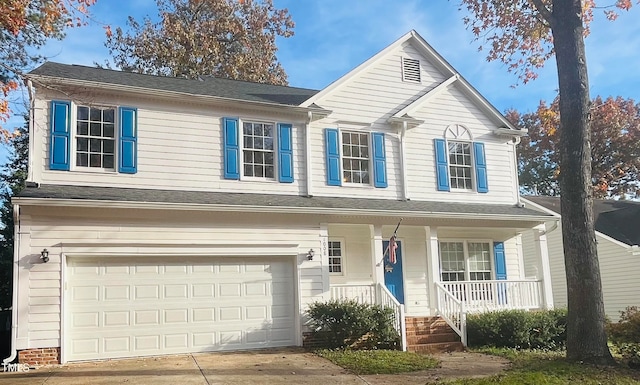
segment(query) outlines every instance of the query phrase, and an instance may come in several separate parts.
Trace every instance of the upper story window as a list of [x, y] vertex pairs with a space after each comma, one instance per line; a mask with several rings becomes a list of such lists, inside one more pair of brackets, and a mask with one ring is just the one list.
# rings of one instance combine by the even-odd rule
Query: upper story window
[[370, 177], [369, 138], [369, 134], [356, 132], [342, 131], [342, 156], [343, 172], [343, 182], [348, 183], [370, 184]]
[[135, 174], [137, 170], [137, 109], [130, 107], [105, 107], [77, 104], [70, 101], [53, 100], [50, 104], [49, 122], [50, 126], [49, 147], [49, 169], [66, 171], [75, 170], [110, 170], [122, 173]]
[[329, 270], [330, 273], [338, 275], [343, 275], [343, 257], [342, 242], [337, 240], [330, 240], [328, 243]]
[[243, 122], [243, 176], [250, 177], [257, 177], [261, 178], [274, 179], [274, 124], [269, 123]]
[[76, 121], [76, 167], [84, 167], [110, 169], [115, 169], [115, 109], [83, 106], [77, 106]]
[[250, 121], [243, 121], [236, 117], [227, 117], [222, 119], [223, 153], [223, 175], [224, 179], [240, 180], [241, 176], [250, 179], [258, 178], [268, 180], [277, 180], [282, 183], [294, 183], [293, 132], [292, 124], [284, 123], [270, 123]]
[[474, 141], [469, 130], [462, 125], [454, 124], [447, 127], [445, 131], [444, 139], [436, 138], [434, 142], [436, 165], [437, 189], [441, 191], [476, 191], [480, 193], [488, 193], [488, 182], [484, 143]]
[[326, 128], [325, 133], [326, 185], [335, 186], [342, 186], [343, 183], [351, 185], [359, 185], [364, 186], [373, 184], [374, 188], [387, 188], [385, 137], [384, 133], [349, 130], [341, 130], [334, 128]]

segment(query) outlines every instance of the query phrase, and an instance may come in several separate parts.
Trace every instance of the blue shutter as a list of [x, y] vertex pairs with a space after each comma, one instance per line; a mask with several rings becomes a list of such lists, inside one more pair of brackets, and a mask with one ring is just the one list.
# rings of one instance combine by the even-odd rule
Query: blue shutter
[[482, 193], [488, 193], [487, 168], [486, 159], [485, 155], [484, 144], [480, 142], [474, 142], [473, 144], [474, 152], [476, 179], [477, 192]]
[[128, 107], [119, 107], [118, 111], [119, 123], [119, 154], [118, 171], [122, 173], [136, 174], [137, 170], [137, 109]]
[[292, 147], [292, 124], [280, 124], [278, 124], [278, 154], [279, 176], [279, 181], [282, 183], [292, 183], [294, 179], [293, 152]]
[[70, 153], [71, 149], [70, 134], [71, 127], [70, 114], [71, 103], [67, 101], [51, 101], [50, 118], [50, 143], [49, 166], [51, 170], [63, 170], [68, 171], [70, 168]]
[[434, 139], [435, 155], [436, 161], [436, 165], [437, 187], [438, 191], [450, 191], [449, 177], [448, 168], [448, 154], [446, 142], [444, 139]]
[[503, 242], [494, 242], [494, 254], [495, 264], [496, 280], [506, 280], [507, 278], [506, 264], [505, 255], [505, 251]]
[[224, 179], [230, 179], [239, 180], [239, 153], [238, 130], [238, 118], [223, 118], [224, 166]]
[[386, 188], [388, 185], [387, 181], [386, 168], [385, 140], [384, 133], [372, 133], [373, 154], [374, 172], [374, 186], [377, 188]]
[[325, 131], [326, 164], [327, 185], [336, 186], [341, 186], [340, 167], [339, 135], [338, 129], [327, 128]]

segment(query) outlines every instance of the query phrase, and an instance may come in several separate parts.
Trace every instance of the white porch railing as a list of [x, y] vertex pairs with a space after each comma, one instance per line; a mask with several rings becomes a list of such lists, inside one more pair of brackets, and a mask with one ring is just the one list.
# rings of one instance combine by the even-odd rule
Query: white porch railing
[[465, 303], [457, 298], [450, 292], [446, 289], [442, 283], [436, 282], [437, 309], [438, 313], [447, 323], [461, 338], [462, 343], [467, 347], [466, 320]]
[[466, 312], [481, 312], [514, 309], [530, 310], [543, 308], [542, 295], [542, 288], [541, 281], [533, 280], [488, 280], [486, 281], [455, 281], [441, 282], [442, 287], [459, 301], [464, 303]]
[[355, 300], [360, 303], [369, 304], [375, 304], [380, 305], [385, 308], [389, 308], [393, 310], [393, 321], [394, 327], [401, 337], [402, 345], [402, 350], [406, 351], [406, 322], [405, 318], [404, 305], [400, 304], [383, 284], [372, 285], [332, 285], [330, 289], [331, 299], [333, 300], [346, 299]]

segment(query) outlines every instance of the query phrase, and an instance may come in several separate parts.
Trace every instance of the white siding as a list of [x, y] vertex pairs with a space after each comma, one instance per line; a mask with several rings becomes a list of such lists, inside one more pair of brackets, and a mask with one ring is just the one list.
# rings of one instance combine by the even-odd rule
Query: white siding
[[[607, 237], [596, 234], [598, 253], [602, 283], [605, 312], [608, 317], [616, 321], [619, 317], [619, 312], [629, 306], [640, 306], [640, 286], [638, 286], [638, 275], [640, 271], [640, 256], [631, 254], [627, 248]], [[560, 228], [547, 234], [554, 302], [555, 307], [567, 307], [567, 289], [563, 249], [562, 234]], [[526, 260], [531, 261], [528, 265], [530, 273], [536, 272], [532, 262], [536, 258], [532, 235], [525, 233], [523, 237]]]
[[[72, 150], [71, 172], [49, 170], [49, 100], [56, 99], [68, 100], [69, 96], [53, 95], [40, 95], [35, 104], [36, 114], [34, 142], [36, 175], [35, 180], [44, 184], [87, 185], [91, 186], [162, 189], [174, 190], [262, 192], [274, 194], [305, 194], [306, 168], [304, 154], [304, 123], [294, 116], [278, 114], [276, 110], [268, 113], [245, 110], [225, 110], [208, 105], [199, 105], [159, 100], [151, 101], [139, 98], [103, 95], [90, 100], [93, 104], [111, 106], [130, 106], [138, 108], [138, 168], [136, 174], [121, 174], [113, 172], [74, 169], [75, 155]], [[275, 180], [253, 180], [241, 177], [241, 181], [223, 179], [223, 131], [221, 126], [223, 117], [237, 117], [246, 120], [276, 123], [289, 123], [293, 125], [292, 133], [294, 161], [294, 183], [280, 183]], [[80, 104], [89, 103], [86, 98], [79, 96], [73, 100]]]
[[[177, 245], [177, 256], [183, 246], [185, 253], [201, 244], [225, 246], [230, 256], [249, 244], [265, 244], [264, 248], [255, 247], [256, 254], [272, 245], [285, 244], [299, 244], [296, 275], [299, 296], [298, 309], [302, 315], [308, 304], [322, 297], [323, 291], [322, 259], [307, 261], [305, 255], [310, 248], [320, 249], [319, 225], [300, 217], [271, 215], [267, 218], [259, 215], [252, 215], [209, 213], [144, 213], [146, 219], [139, 219], [140, 212], [127, 212], [120, 210], [98, 210], [88, 211], [68, 209], [33, 209], [41, 211], [39, 217], [28, 222], [23, 218], [30, 214], [30, 208], [22, 207], [23, 220], [21, 224], [23, 230], [29, 231], [28, 242], [23, 242], [20, 247], [21, 264], [23, 269], [20, 273], [21, 285], [26, 284], [30, 294], [19, 296], [18, 311], [18, 349], [60, 346], [61, 306], [62, 253], [66, 253], [75, 245], [82, 245], [93, 253], [119, 258], [110, 253], [119, 245], [119, 251], [133, 255], [140, 254], [143, 247], [156, 247], [148, 254], [151, 259], [155, 253], [166, 256], [166, 244]], [[45, 248], [49, 250], [50, 261], [44, 264], [39, 261], [40, 251]], [[210, 246], [213, 253], [217, 246]]]

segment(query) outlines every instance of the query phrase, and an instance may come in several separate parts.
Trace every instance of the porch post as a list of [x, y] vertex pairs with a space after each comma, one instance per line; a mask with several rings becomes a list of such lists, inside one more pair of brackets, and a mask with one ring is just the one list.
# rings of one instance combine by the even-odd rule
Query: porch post
[[372, 275], [373, 283], [377, 285], [379, 283], [384, 284], [384, 265], [383, 261], [384, 253], [383, 246], [382, 229], [382, 225], [369, 225], [370, 232], [371, 236], [371, 245], [372, 267]]
[[550, 309], [554, 307], [553, 298], [549, 257], [546, 233], [546, 228], [544, 223], [533, 228], [534, 243], [537, 255], [539, 259], [542, 276], [543, 294], [543, 304], [545, 308]]
[[427, 273], [428, 291], [431, 311], [433, 312], [437, 310], [437, 295], [435, 285], [435, 283], [440, 281], [440, 269], [439, 260], [437, 227], [425, 226], [426, 243], [428, 272]]

